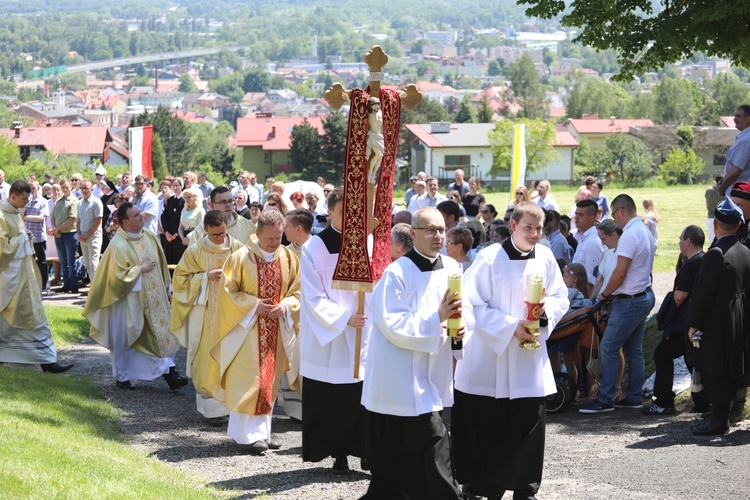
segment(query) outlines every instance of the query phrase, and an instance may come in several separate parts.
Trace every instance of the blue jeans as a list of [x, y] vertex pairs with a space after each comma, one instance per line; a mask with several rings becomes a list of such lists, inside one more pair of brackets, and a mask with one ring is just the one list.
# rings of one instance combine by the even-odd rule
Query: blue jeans
[[78, 281], [75, 272], [75, 264], [77, 249], [77, 233], [62, 233], [60, 238], [55, 237], [55, 242], [58, 254], [63, 282], [63, 287], [72, 290], [78, 290]]
[[629, 366], [628, 389], [625, 398], [628, 402], [640, 402], [642, 388], [644, 381], [644, 359], [642, 342], [645, 329], [645, 321], [656, 301], [653, 293], [650, 289], [645, 295], [631, 299], [615, 299], [612, 303], [606, 330], [600, 345], [600, 353], [602, 372], [598, 402], [609, 405], [613, 405], [616, 390], [618, 371], [618, 350], [622, 348]]

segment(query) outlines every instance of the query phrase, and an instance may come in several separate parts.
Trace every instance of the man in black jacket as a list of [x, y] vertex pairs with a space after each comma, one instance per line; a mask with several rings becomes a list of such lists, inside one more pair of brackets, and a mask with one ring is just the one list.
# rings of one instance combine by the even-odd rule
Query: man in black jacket
[[729, 415], [737, 390], [750, 370], [750, 353], [747, 347], [748, 312], [750, 308], [750, 250], [739, 242], [736, 233], [743, 219], [742, 210], [728, 197], [716, 208], [714, 225], [716, 241], [705, 255], [695, 284], [694, 293], [688, 314], [688, 336], [697, 349], [696, 361], [711, 404], [711, 416], [691, 429], [694, 435], [724, 435], [729, 430]]
[[672, 390], [674, 375], [674, 365], [673, 360], [685, 354], [686, 343], [685, 338], [687, 313], [696, 278], [699, 272], [703, 256], [704, 233], [700, 227], [693, 225], [685, 227], [679, 238], [680, 255], [686, 260], [676, 275], [672, 294], [665, 301], [660, 310], [657, 318], [664, 337], [654, 351], [654, 360], [656, 371], [654, 387], [654, 401], [644, 406], [642, 412], [647, 415], [671, 415], [675, 413], [674, 401], [675, 395]]

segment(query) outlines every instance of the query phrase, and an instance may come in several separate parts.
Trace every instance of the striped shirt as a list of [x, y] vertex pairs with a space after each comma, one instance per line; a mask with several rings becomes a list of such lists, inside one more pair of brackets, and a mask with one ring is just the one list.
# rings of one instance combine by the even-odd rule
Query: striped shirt
[[27, 229], [30, 230], [33, 236], [33, 242], [36, 243], [46, 242], [46, 235], [45, 231], [46, 227], [46, 220], [49, 216], [48, 201], [41, 196], [30, 200], [25, 209], [25, 216], [44, 216], [41, 222], [35, 222], [24, 220], [24, 224]]

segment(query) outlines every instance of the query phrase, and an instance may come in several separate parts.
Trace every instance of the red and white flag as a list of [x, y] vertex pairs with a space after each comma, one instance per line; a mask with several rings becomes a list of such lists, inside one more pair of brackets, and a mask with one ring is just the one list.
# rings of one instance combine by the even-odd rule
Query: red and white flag
[[149, 179], [153, 179], [152, 164], [152, 149], [153, 125], [148, 125], [143, 127], [132, 127], [128, 129], [130, 136], [130, 169], [134, 177], [138, 175], [143, 175]]

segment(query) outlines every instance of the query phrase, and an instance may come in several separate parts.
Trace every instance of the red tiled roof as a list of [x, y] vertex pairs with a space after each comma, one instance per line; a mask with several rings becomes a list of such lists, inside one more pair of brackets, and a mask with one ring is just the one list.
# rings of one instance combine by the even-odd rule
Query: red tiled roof
[[437, 148], [442, 147], [442, 143], [438, 140], [432, 136], [432, 135], [429, 131], [417, 124], [405, 124], [404, 126], [411, 132], [426, 146], [430, 148]]
[[567, 146], [576, 147], [580, 146], [579, 142], [568, 132], [555, 130], [556, 136], [556, 142], [555, 146]]
[[649, 119], [603, 119], [585, 118], [583, 119], [571, 119], [567, 120], [579, 134], [599, 134], [622, 133], [628, 133], [631, 126], [648, 127], [654, 126], [653, 122]]
[[102, 155], [106, 142], [111, 139], [107, 127], [69, 127], [62, 127], [22, 128], [20, 136], [16, 141], [17, 146], [42, 147], [48, 151], [55, 153], [64, 153], [78, 155]]
[[[262, 150], [272, 150], [277, 151], [290, 149], [291, 131], [293, 126], [302, 124], [304, 118], [298, 117], [274, 117], [272, 118], [238, 118], [237, 123], [237, 131], [235, 143], [238, 147], [247, 146], [262, 146]], [[319, 134], [323, 135], [322, 117], [308, 117], [307, 119], [311, 126], [317, 128]], [[275, 136], [273, 133], [275, 126]]]
[[431, 92], [440, 91], [448, 93], [452, 93], [456, 90], [452, 87], [433, 82], [427, 81], [420, 81], [415, 83], [416, 88], [421, 92]]

